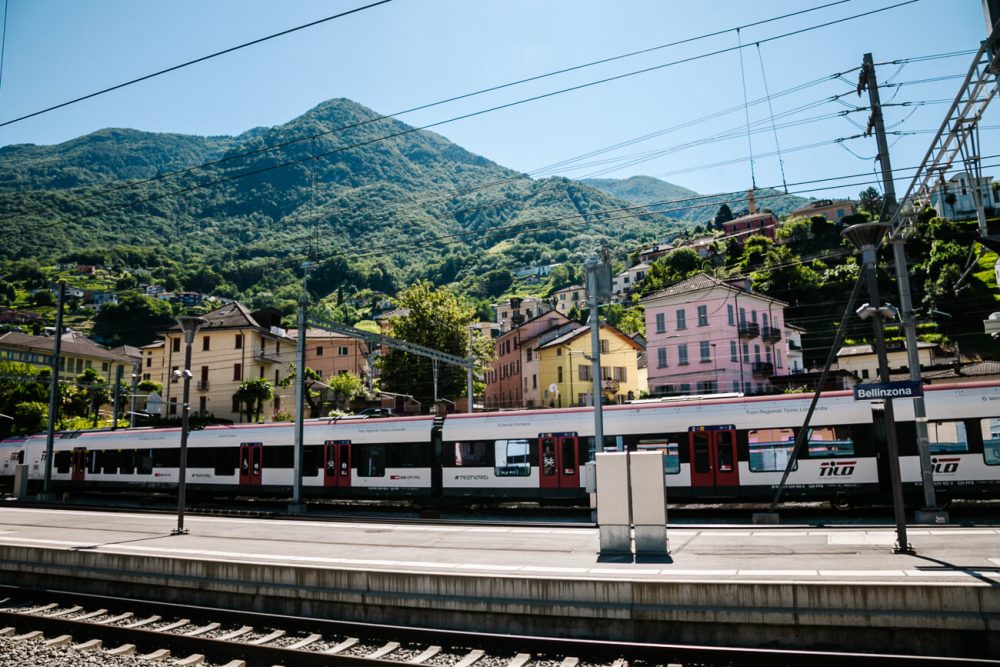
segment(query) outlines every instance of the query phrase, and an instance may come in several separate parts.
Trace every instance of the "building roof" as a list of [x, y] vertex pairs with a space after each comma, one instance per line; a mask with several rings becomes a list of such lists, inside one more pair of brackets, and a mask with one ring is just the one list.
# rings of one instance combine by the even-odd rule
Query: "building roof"
[[[590, 334], [590, 325], [582, 325], [563, 334], [539, 346], [539, 350], [554, 347], [565, 344], [582, 336]], [[615, 327], [605, 323], [601, 323], [601, 329], [606, 330], [618, 335], [637, 351], [643, 349], [627, 335]]]
[[[306, 333], [306, 339], [317, 338], [321, 338], [325, 339], [334, 338], [358, 340], [356, 337], [319, 328], [307, 328]], [[291, 338], [298, 339], [298, 329], [290, 329], [286, 331], [286, 335]]]
[[700, 273], [692, 277], [669, 286], [664, 289], [646, 296], [639, 303], [645, 303], [660, 298], [684, 295], [694, 291], [706, 289], [721, 288], [735, 293], [748, 295], [786, 307], [787, 303], [762, 294], [745, 290], [704, 273]]
[[[61, 345], [61, 354], [83, 357], [115, 362], [132, 362], [129, 358], [106, 349], [77, 332], [69, 331], [63, 334]], [[10, 347], [38, 351], [52, 354], [54, 350], [55, 338], [29, 335], [18, 332], [9, 332], [0, 336], [0, 347]]]
[[808, 203], [792, 211], [789, 215], [794, 216], [797, 214], [804, 214], [814, 210], [836, 206], [854, 206], [855, 204], [851, 199], [838, 199], [836, 200], [816, 200]]
[[380, 314], [373, 319], [377, 320], [387, 320], [396, 317], [405, 317], [409, 315], [409, 309], [403, 308], [398, 308], [393, 310], [384, 312]]
[[725, 222], [724, 225], [740, 222], [748, 222], [756, 220], [764, 220], [769, 219], [776, 220], [774, 214], [769, 212], [765, 212], [763, 213], [757, 213], [741, 216]]
[[[923, 371], [920, 377], [926, 382], [938, 382], [963, 378], [983, 378], [1000, 376], [1000, 361], [987, 360], [958, 365], [934, 370]], [[889, 380], [910, 380], [909, 372], [900, 374], [892, 374]]]
[[[863, 344], [865, 345], [847, 346], [843, 347], [837, 352], [837, 357], [857, 356], [874, 355], [874, 350], [872, 344]], [[917, 346], [918, 350], [923, 349], [937, 348], [939, 346], [935, 343], [918, 341]], [[889, 352], [905, 351], [905, 346], [896, 349], [886, 350]]]

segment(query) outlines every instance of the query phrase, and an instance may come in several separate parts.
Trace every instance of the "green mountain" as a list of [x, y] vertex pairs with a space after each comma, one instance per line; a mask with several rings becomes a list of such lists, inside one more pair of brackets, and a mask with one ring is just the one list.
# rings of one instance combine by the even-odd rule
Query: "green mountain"
[[581, 259], [603, 243], [622, 254], [670, 232], [677, 224], [659, 215], [617, 213], [629, 203], [587, 185], [559, 177], [535, 180], [467, 151], [436, 134], [415, 129], [346, 99], [329, 100], [285, 125], [251, 130], [236, 137], [202, 137], [107, 129], [54, 146], [17, 145], [0, 148], [0, 260], [34, 258], [46, 263], [67, 255], [113, 266], [144, 269], [177, 283], [176, 288], [205, 289], [271, 306], [295, 297], [300, 262], [308, 256], [318, 263], [309, 284], [319, 296], [369, 288], [393, 293], [397, 286], [425, 277], [439, 284], [456, 282], [473, 292], [494, 291], [481, 278], [492, 271]]
[[[584, 179], [583, 183], [625, 200], [638, 204], [651, 204], [650, 209], [672, 219], [689, 224], [703, 224], [712, 220], [723, 203], [727, 204], [735, 215], [748, 208], [746, 192], [706, 195], [648, 176], [635, 176], [625, 179]], [[772, 189], [756, 190], [756, 201], [759, 208], [769, 208], [779, 217], [788, 213], [805, 204], [809, 199], [783, 193]]]

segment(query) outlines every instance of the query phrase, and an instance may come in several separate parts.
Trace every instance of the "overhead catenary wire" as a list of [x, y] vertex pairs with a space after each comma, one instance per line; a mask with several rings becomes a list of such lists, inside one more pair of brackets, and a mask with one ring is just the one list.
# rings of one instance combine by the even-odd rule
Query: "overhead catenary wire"
[[766, 72], [759, 43], [756, 43], [758, 58], [760, 64], [763, 83], [766, 97], [768, 101], [768, 108], [771, 121], [772, 129], [778, 155], [778, 159], [783, 188], [787, 193], [787, 187], [784, 169], [784, 162], [781, 153], [780, 144], [776, 127], [775, 122], [773, 109], [767, 83]]
[[378, 0], [369, 4], [349, 10], [259, 38], [157, 71], [90, 93], [26, 114], [4, 121], [0, 121], [0, 127], [8, 126], [35, 117], [145, 81], [173, 72], [274, 39], [281, 37], [392, 2], [394, 0]]
[[[105, 189], [112, 191], [122, 188], [162, 180], [226, 162], [267, 152], [299, 143], [312, 140], [387, 119], [393, 119], [397, 117], [508, 88], [576, 71], [665, 49], [724, 34], [740, 27], [744, 28], [757, 26], [845, 3], [852, 0], [837, 0], [830, 3], [757, 21], [643, 49], [588, 62], [484, 88], [428, 103], [422, 104], [388, 114], [366, 119], [321, 132], [294, 138], [252, 150], [228, 155], [193, 166], [178, 170], [159, 173], [154, 176]], [[87, 97], [104, 93], [98, 92]], [[17, 122], [17, 118], [7, 122]], [[0, 123], [1, 128], [7, 123]]]

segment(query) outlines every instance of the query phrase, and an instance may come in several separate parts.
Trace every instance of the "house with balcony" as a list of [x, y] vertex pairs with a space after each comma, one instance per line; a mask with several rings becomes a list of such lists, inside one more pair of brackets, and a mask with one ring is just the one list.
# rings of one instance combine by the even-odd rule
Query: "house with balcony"
[[487, 409], [514, 409], [541, 405], [539, 397], [541, 388], [538, 367], [535, 339], [546, 332], [559, 331], [565, 327], [575, 328], [581, 326], [558, 311], [549, 311], [523, 322], [515, 328], [500, 334], [493, 342], [495, 360], [486, 372], [486, 384], [484, 404]]
[[587, 307], [587, 300], [585, 288], [579, 285], [571, 285], [553, 293], [551, 298], [557, 311], [564, 315], [568, 315], [571, 310], [575, 307], [579, 309]]
[[512, 297], [506, 301], [492, 304], [495, 315], [495, 321], [501, 332], [507, 332], [540, 315], [552, 311], [552, 306], [544, 300], [536, 297]]
[[[915, 198], [928, 201], [940, 216], [958, 220], [969, 220], [977, 218], [974, 179], [967, 173], [961, 172], [946, 180], [940, 180], [927, 191], [920, 192]], [[979, 191], [985, 209], [1000, 209], [1000, 187], [994, 188], [993, 176], [985, 176], [979, 180]]]
[[[539, 385], [543, 387], [542, 405], [548, 407], [562, 407], [594, 405], [591, 327], [578, 324], [565, 332], [533, 348], [538, 360]], [[633, 339], [613, 326], [602, 323], [599, 330], [600, 345], [601, 391], [603, 403], [618, 404], [637, 398], [640, 393], [638, 363], [638, 357], [643, 348]]]
[[771, 376], [788, 375], [788, 342], [783, 333], [786, 329], [784, 311], [787, 303], [751, 291], [747, 280], [724, 281], [702, 273], [647, 296], [641, 302], [645, 309], [649, 392], [660, 396], [735, 392], [758, 394], [771, 392]]
[[650, 268], [649, 264], [639, 263], [614, 276], [612, 280], [612, 294], [617, 299], [624, 298], [632, 292], [637, 284], [644, 280]]
[[[243, 419], [241, 407], [233, 397], [244, 380], [256, 377], [266, 378], [274, 389], [274, 396], [263, 409], [265, 419], [281, 409], [294, 414], [294, 387], [279, 387], [281, 380], [289, 374], [289, 365], [295, 361], [296, 343], [280, 326], [280, 313], [272, 309], [251, 312], [240, 303], [234, 302], [202, 315], [208, 322], [196, 334], [192, 347], [191, 409], [193, 413], [238, 421]], [[162, 344], [143, 346], [142, 378], [160, 382], [163, 386], [164, 417], [180, 416], [183, 384], [172, 373], [183, 368], [185, 350], [184, 335], [176, 324], [161, 334]]]

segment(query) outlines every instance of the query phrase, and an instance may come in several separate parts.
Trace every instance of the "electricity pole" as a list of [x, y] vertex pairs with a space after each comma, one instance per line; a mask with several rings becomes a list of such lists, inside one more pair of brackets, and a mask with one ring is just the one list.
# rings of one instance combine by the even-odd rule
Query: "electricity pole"
[[[882, 214], [891, 218], [896, 211], [897, 205], [893, 178], [872, 55], [868, 52], [863, 58], [862, 79], [859, 83], [858, 94], [866, 87], [869, 94], [871, 114], [866, 135], [874, 129], [877, 140], [884, 192], [884, 202]], [[907, 262], [905, 255], [905, 243], [900, 225], [891, 236], [900, 302], [900, 319], [905, 338], [909, 371], [911, 381], [922, 382]], [[938, 508], [933, 478], [933, 469], [929, 449], [926, 413], [923, 396], [911, 398], [913, 403], [924, 503], [923, 507], [915, 512], [915, 517], [919, 523], [947, 523], [948, 513]]]
[[295, 393], [296, 413], [294, 435], [293, 474], [293, 490], [292, 501], [289, 507], [289, 514], [304, 514], [307, 510], [307, 506], [302, 497], [302, 464], [304, 440], [305, 380], [306, 368], [305, 363], [306, 353], [307, 325], [306, 309], [309, 301], [307, 286], [308, 272], [313, 263], [307, 261], [302, 263], [303, 275], [303, 290], [300, 296], [297, 317], [297, 323], [298, 331], [296, 356], [297, 362], [297, 375], [295, 381]]
[[871, 53], [866, 53], [863, 58], [862, 77], [857, 91], [859, 95], [863, 89], [867, 88], [869, 95], [871, 113], [866, 131], [866, 135], [870, 136], [873, 129], [876, 135], [878, 153], [882, 174], [884, 198], [883, 209], [880, 213], [879, 218], [886, 216], [891, 217], [895, 210], [897, 204], [888, 146], [883, 119], [875, 70]]
[[61, 355], [61, 348], [63, 309], [65, 294], [65, 283], [60, 281], [59, 288], [53, 348], [52, 367], [50, 382], [50, 396], [47, 431], [42, 500], [53, 501], [53, 496], [51, 492], [51, 483], [56, 415], [58, 410], [59, 378]]

